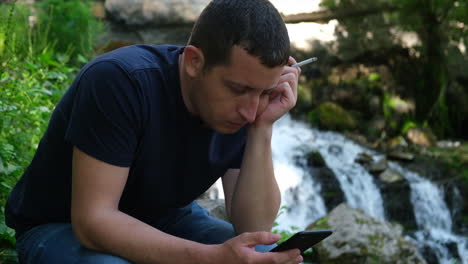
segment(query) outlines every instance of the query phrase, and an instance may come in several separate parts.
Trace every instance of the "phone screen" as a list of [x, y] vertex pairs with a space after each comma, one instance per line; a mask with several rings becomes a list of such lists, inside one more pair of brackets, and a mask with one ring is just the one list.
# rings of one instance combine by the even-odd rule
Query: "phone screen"
[[300, 250], [302, 254], [306, 250], [324, 239], [332, 234], [332, 230], [325, 230], [302, 231], [295, 234], [287, 240], [271, 250], [271, 252], [278, 252], [296, 248]]

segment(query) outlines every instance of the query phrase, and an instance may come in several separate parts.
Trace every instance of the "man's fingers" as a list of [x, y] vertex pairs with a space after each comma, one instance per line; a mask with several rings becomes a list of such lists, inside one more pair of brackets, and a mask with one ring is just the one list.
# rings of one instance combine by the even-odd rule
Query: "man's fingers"
[[290, 66], [285, 68], [288, 70], [292, 70], [297, 73], [298, 76], [301, 72], [301, 68], [299, 67], [289, 67], [292, 65], [296, 64], [297, 62], [293, 57], [289, 57], [288, 66]]
[[301, 257], [300, 252], [298, 249], [292, 249], [287, 251], [279, 252], [274, 252], [260, 253], [258, 254], [259, 258], [264, 259], [269, 261], [265, 263], [272, 263], [272, 258], [274, 261], [273, 263], [291, 264], [295, 264], [300, 263], [303, 261], [302, 255]]
[[245, 245], [254, 246], [259, 244], [268, 245], [272, 244], [276, 242], [280, 239], [280, 235], [267, 232], [254, 232], [252, 233], [244, 233], [240, 235], [241, 242], [245, 244]]
[[290, 84], [289, 85], [291, 89], [294, 96], [297, 97], [297, 76], [293, 73], [287, 73], [289, 74], [285, 74], [280, 77], [280, 81], [278, 82], [282, 83], [286, 82]]
[[288, 62], [288, 66], [290, 66], [295, 64], [298, 62], [291, 56], [289, 56]]

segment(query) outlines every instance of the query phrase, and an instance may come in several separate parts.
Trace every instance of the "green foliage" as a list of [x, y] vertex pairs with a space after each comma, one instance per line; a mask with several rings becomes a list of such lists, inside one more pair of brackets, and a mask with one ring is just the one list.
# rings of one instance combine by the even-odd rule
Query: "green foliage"
[[368, 80], [368, 81], [373, 83], [375, 82], [379, 82], [381, 79], [380, 75], [377, 73], [371, 73], [370, 75], [369, 73]]
[[[39, 141], [40, 136], [44, 130], [52, 109], [69, 84], [76, 69], [72, 67], [62, 66], [67, 64], [67, 57], [55, 56], [49, 53], [40, 54], [33, 60], [27, 59], [23, 61], [17, 59], [13, 59], [3, 65], [6, 70], [0, 75], [0, 85], [4, 88], [0, 93], [0, 110], [2, 117], [0, 125], [0, 158], [3, 162], [4, 168], [14, 168], [18, 167], [23, 168], [31, 158], [31, 154], [35, 149]], [[17, 170], [5, 169], [2, 173], [13, 173]]]
[[[451, 98], [447, 97], [449, 86], [453, 86], [461, 67], [466, 61], [466, 55], [459, 50], [459, 45], [468, 47], [468, 2], [459, 0], [452, 1], [440, 0], [360, 0], [323, 0], [321, 5], [335, 11], [358, 10], [368, 10], [376, 7], [383, 12], [361, 17], [352, 17], [340, 19], [340, 27], [337, 31], [339, 50], [343, 53], [354, 49], [373, 50], [376, 54], [380, 47], [375, 45], [377, 42], [403, 46], [394, 36], [394, 32], [408, 31], [416, 33], [420, 41], [412, 50], [410, 56], [415, 69], [412, 73], [411, 82], [407, 82], [408, 76], [398, 80], [403, 87], [405, 97], [412, 96], [417, 104], [413, 119], [421, 123], [427, 122], [439, 137], [459, 135], [463, 132], [453, 131], [457, 126], [457, 120], [454, 114], [461, 111], [453, 110], [455, 108], [464, 109], [464, 103], [446, 105]], [[395, 112], [385, 111], [386, 119], [390, 120]], [[390, 124], [390, 127], [398, 127], [398, 124]], [[369, 76], [372, 81], [377, 76]], [[386, 92], [395, 92], [390, 89]], [[402, 75], [408, 75], [405, 71]], [[399, 70], [397, 65], [395, 71]]]
[[418, 124], [412, 120], [405, 120], [402, 126], [401, 131], [404, 135], [405, 134], [412, 128], [414, 128], [418, 127]]
[[415, 121], [412, 111], [412, 104], [398, 97], [387, 92], [384, 92], [382, 102], [382, 111], [385, 119], [389, 127], [404, 134], [410, 129], [418, 126], [418, 122]]
[[[11, 190], [19, 176], [32, 158], [34, 152], [45, 129], [52, 110], [72, 79], [76, 69], [67, 65], [67, 57], [55, 57], [48, 53], [38, 55], [36, 59], [21, 61], [17, 59], [12, 59], [2, 65], [6, 70], [0, 75], [0, 86], [4, 88], [0, 93], [0, 143], [0, 201], [3, 206], [7, 195]], [[0, 239], [13, 240], [11, 231], [0, 228]], [[4, 222], [0, 221], [0, 227]]]
[[6, 227], [3, 212], [7, 196], [18, 179], [32, 158], [48, 122], [51, 113], [59, 99], [70, 84], [78, 69], [77, 64], [83, 61], [83, 56], [91, 56], [93, 52], [93, 43], [101, 27], [98, 21], [91, 17], [89, 6], [90, 2], [77, 0], [63, 1], [43, 0], [39, 6], [39, 15], [36, 22], [31, 24], [29, 19], [32, 13], [28, 6], [21, 5], [16, 2], [0, 4], [0, 148], [0, 259], [6, 263], [16, 258], [13, 247], [15, 241], [14, 231]]
[[29, 27], [28, 22], [28, 17], [30, 13], [26, 7], [20, 5], [16, 5], [16, 1], [11, 4], [4, 4], [0, 5], [0, 18], [5, 18], [0, 20], [0, 58], [4, 59], [6, 55], [13, 54], [26, 54], [28, 45], [29, 45], [31, 36]]
[[39, 30], [39, 34], [47, 34], [49, 40], [53, 40], [53, 44], [56, 52], [63, 53], [71, 53], [72, 58], [79, 55], [89, 56], [93, 50], [97, 37], [103, 28], [102, 23], [92, 16], [91, 7], [92, 1], [88, 0], [43, 0], [38, 3], [39, 11], [40, 9], [39, 18], [42, 24], [47, 25], [47, 27], [43, 27]]
[[464, 169], [462, 172], [462, 176], [464, 180], [464, 181], [468, 183], [468, 168]]
[[[282, 243], [283, 242], [292, 236], [298, 229], [298, 227], [294, 226], [290, 227], [289, 230], [281, 230], [276, 227], [278, 227], [278, 223], [276, 220], [273, 225], [273, 231], [271, 232], [282, 235], [281, 236], [281, 238], [278, 242], [278, 243]], [[282, 206], [280, 209], [276, 218], [277, 218], [283, 214], [289, 208], [286, 206]]]
[[0, 20], [0, 58], [7, 60], [12, 57], [33, 57], [37, 54], [47, 52], [54, 53], [68, 54], [72, 63], [82, 63], [86, 61], [86, 58], [93, 56], [95, 41], [104, 28], [102, 22], [93, 17], [90, 9], [91, 1], [70, 0], [66, 1], [56, 0], [43, 0], [38, 3], [36, 7], [38, 15], [34, 15], [28, 6], [16, 4], [16, 1], [11, 4], [0, 4], [0, 17], [7, 18]]

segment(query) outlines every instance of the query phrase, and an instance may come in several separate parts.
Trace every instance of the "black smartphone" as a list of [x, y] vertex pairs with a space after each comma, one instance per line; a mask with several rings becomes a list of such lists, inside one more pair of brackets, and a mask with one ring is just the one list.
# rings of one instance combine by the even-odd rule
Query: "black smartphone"
[[291, 249], [295, 249], [295, 248], [299, 249], [302, 253], [306, 250], [324, 239], [332, 234], [332, 230], [325, 229], [327, 230], [323, 230], [303, 231], [299, 232], [290, 237], [290, 238], [271, 250], [271, 252], [279, 252]]

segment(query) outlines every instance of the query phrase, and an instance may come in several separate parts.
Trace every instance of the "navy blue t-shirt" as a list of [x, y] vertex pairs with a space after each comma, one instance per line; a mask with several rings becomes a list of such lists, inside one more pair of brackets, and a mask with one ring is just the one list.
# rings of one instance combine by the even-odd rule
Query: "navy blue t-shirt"
[[153, 224], [170, 209], [181, 207], [197, 198], [230, 168], [239, 168], [246, 140], [245, 128], [234, 134], [226, 135], [217, 133], [204, 125], [202, 121], [189, 113], [183, 102], [180, 89], [178, 59], [184, 47], [136, 45], [119, 49], [98, 57], [82, 69], [53, 112], [50, 122], [31, 163], [11, 193], [6, 206], [6, 223], [20, 233], [37, 225], [55, 222], [70, 222], [71, 194], [71, 166], [73, 145], [96, 159], [118, 166], [130, 167], [129, 175], [119, 205], [120, 210], [149, 224]]

